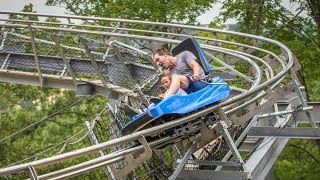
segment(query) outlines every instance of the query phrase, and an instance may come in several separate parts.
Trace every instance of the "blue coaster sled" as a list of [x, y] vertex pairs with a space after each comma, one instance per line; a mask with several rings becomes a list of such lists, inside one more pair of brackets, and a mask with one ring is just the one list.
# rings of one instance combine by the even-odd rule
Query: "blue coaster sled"
[[[122, 134], [125, 135], [130, 134], [139, 130], [143, 128], [146, 128], [155, 124], [158, 124], [157, 121], [167, 121], [183, 115], [211, 105], [215, 103], [228, 97], [231, 90], [224, 80], [219, 77], [214, 77], [210, 83], [208, 82], [208, 86], [196, 92], [186, 95], [187, 96], [174, 95], [167, 98], [149, 108], [142, 113], [137, 115], [133, 116], [128, 123], [124, 126], [122, 130]], [[185, 40], [175, 47], [172, 51], [172, 53], [174, 56], [186, 50], [192, 52], [196, 57], [198, 62], [203, 69], [206, 75], [209, 75], [211, 71], [211, 68], [205, 56], [204, 52], [201, 48], [197, 40], [193, 37]]]
[[147, 110], [140, 114], [133, 116], [130, 120], [125, 126], [122, 130], [123, 135], [129, 134], [138, 130], [148, 124], [152, 121], [156, 121], [161, 117], [165, 115], [184, 114], [192, 112], [199, 109], [213, 104], [228, 97], [231, 90], [230, 90], [229, 86], [225, 83], [223, 79], [217, 77], [213, 79], [213, 82], [203, 89], [191, 94], [184, 96], [178, 95], [174, 95], [167, 98], [163, 100], [159, 103], [148, 108]]

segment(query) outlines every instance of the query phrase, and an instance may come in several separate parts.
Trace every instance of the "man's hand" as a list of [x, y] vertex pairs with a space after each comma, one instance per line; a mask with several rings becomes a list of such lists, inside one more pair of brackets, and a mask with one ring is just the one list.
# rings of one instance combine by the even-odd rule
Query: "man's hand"
[[200, 76], [195, 74], [191, 76], [191, 80], [194, 81], [200, 80]]
[[194, 81], [200, 80], [200, 72], [201, 68], [198, 62], [196, 61], [198, 60], [192, 60], [190, 64], [189, 65], [193, 71], [193, 75], [191, 76], [191, 80]]

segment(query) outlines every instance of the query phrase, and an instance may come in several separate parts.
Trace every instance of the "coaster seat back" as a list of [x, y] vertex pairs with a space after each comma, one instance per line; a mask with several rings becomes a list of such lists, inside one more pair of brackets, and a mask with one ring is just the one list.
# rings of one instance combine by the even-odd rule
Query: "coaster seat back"
[[200, 46], [200, 45], [196, 38], [192, 37], [183, 41], [175, 47], [172, 51], [172, 55], [175, 56], [184, 51], [189, 51], [195, 55], [199, 64], [203, 68], [205, 75], [209, 75], [210, 71], [211, 73], [211, 68], [203, 50]]

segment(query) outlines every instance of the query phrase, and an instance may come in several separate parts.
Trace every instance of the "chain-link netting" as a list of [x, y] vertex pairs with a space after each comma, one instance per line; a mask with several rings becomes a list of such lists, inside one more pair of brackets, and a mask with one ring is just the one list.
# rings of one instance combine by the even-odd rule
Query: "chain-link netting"
[[[91, 82], [95, 84], [103, 84], [106, 88], [115, 87], [107, 85], [109, 83], [129, 90], [138, 91], [137, 84], [141, 87], [143, 91], [148, 92], [152, 89], [157, 82], [157, 76], [153, 67], [150, 63], [150, 59], [146, 55], [132, 49], [113, 43], [106, 44], [103, 37], [91, 35], [85, 37], [85, 41], [78, 40], [81, 38], [78, 34], [66, 33], [53, 33], [49, 31], [40, 31], [32, 30], [33, 39], [29, 37], [31, 32], [27, 29], [14, 29], [3, 34], [1, 40], [2, 44], [0, 62], [3, 68], [15, 71], [18, 75], [20, 71], [27, 72], [40, 73], [44, 75], [51, 75], [69, 77], [73, 76], [76, 80], [81, 81]], [[35, 53], [32, 46], [33, 41], [35, 45]], [[37, 63], [41, 69], [37, 69]], [[37, 56], [38, 62], [34, 61]]]

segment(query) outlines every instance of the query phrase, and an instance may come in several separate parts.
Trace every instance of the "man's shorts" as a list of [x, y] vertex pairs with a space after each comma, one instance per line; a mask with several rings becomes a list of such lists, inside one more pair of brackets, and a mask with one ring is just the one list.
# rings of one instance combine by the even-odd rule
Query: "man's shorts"
[[198, 91], [206, 87], [208, 84], [202, 81], [192, 81], [188, 76], [189, 81], [189, 85], [188, 88], [184, 89], [188, 94]]

